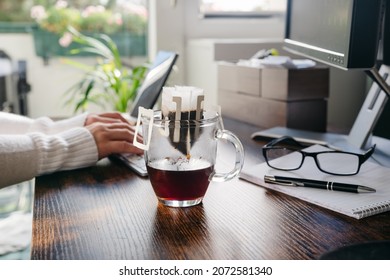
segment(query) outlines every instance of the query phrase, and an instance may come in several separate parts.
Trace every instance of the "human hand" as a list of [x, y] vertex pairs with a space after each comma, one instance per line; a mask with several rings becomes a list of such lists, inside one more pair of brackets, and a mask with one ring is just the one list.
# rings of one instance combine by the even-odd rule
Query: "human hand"
[[108, 112], [106, 113], [97, 114], [93, 113], [88, 115], [85, 122], [85, 126], [87, 126], [93, 123], [99, 123], [97, 122], [104, 123], [125, 123], [129, 124], [129, 121], [124, 118], [123, 115], [117, 112]]
[[[102, 114], [92, 114], [87, 117], [85, 124], [86, 128], [90, 131], [94, 138], [97, 146], [99, 159], [106, 157], [112, 154], [129, 153], [142, 154], [144, 151], [138, 148], [133, 145], [133, 141], [135, 132], [134, 128], [118, 113], [106, 113]], [[142, 142], [142, 137], [139, 137], [138, 141]]]

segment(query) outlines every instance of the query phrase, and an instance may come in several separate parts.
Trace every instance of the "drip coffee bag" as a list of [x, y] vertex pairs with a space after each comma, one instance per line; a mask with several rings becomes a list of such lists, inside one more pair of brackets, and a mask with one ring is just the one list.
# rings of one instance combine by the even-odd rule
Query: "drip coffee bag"
[[169, 138], [173, 146], [182, 153], [188, 157], [190, 157], [190, 151], [191, 147], [199, 136], [200, 130], [197, 122], [203, 118], [203, 107], [204, 97], [203, 90], [198, 88], [186, 86], [176, 86], [174, 87], [164, 87], [162, 94], [162, 117], [169, 122]]

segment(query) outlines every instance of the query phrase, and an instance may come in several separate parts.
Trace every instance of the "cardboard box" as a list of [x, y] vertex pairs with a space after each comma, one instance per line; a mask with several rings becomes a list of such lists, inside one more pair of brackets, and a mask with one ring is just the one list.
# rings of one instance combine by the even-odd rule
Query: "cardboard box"
[[279, 100], [295, 100], [310, 99], [327, 98], [329, 95], [329, 68], [325, 66], [317, 66], [313, 68], [303, 69], [289, 69], [281, 67], [267, 67], [261, 68], [238, 65], [234, 63], [224, 62], [218, 63], [218, 88], [261, 97]]
[[316, 66], [318, 67], [303, 69], [270, 68], [262, 68], [262, 97], [279, 100], [295, 100], [316, 99], [327, 98], [329, 95], [329, 68], [324, 66]]
[[251, 95], [257, 96], [261, 96], [262, 78], [262, 68], [257, 68], [237, 65], [234, 63], [222, 62], [218, 64], [218, 88], [234, 91]]
[[222, 115], [233, 118], [265, 128], [269, 128], [278, 126], [322, 132], [326, 132], [327, 118], [327, 99], [322, 99], [285, 101], [263, 98], [226, 90], [219, 90], [219, 103], [222, 109]]
[[308, 130], [319, 132], [325, 132], [327, 125], [327, 98], [329, 94], [329, 68], [325, 66], [317, 66], [313, 68], [301, 69], [290, 69], [279, 67], [267, 67], [259, 68], [244, 66], [240, 66], [233, 63], [224, 62], [218, 64], [218, 102], [222, 108], [222, 114], [226, 116], [257, 125], [263, 128], [270, 128], [276, 126], [282, 126], [292, 128]]
[[238, 75], [237, 66], [233, 63], [226, 62], [222, 62], [218, 64], [218, 88], [224, 90], [230, 90], [236, 92], [239, 90], [238, 83]]

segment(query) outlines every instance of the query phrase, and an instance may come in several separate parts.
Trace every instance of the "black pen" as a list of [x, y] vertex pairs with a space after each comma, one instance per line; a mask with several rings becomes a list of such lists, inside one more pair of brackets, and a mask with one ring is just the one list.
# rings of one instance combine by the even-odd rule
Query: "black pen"
[[340, 191], [358, 193], [363, 193], [376, 192], [376, 190], [372, 188], [360, 185], [343, 183], [335, 182], [321, 181], [309, 179], [289, 177], [264, 175], [264, 180], [266, 183], [277, 184], [288, 186], [307, 187], [316, 188], [334, 191]]

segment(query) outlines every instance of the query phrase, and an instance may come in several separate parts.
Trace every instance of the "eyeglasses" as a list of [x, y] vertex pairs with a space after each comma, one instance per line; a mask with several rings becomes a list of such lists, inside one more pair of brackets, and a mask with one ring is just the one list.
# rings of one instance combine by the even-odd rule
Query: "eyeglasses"
[[[362, 164], [372, 155], [375, 150], [375, 145], [363, 154], [358, 154], [349, 152], [339, 151], [306, 152], [301, 150], [305, 147], [293, 138], [288, 136], [285, 136], [274, 140], [263, 146], [262, 151], [267, 164], [271, 167], [275, 169], [287, 171], [296, 170], [301, 167], [306, 157], [312, 157], [314, 160], [318, 169], [323, 172], [334, 175], [344, 175], [342, 176], [354, 175], [358, 173]], [[277, 159], [279, 158], [288, 155], [288, 160], [284, 159]]]

